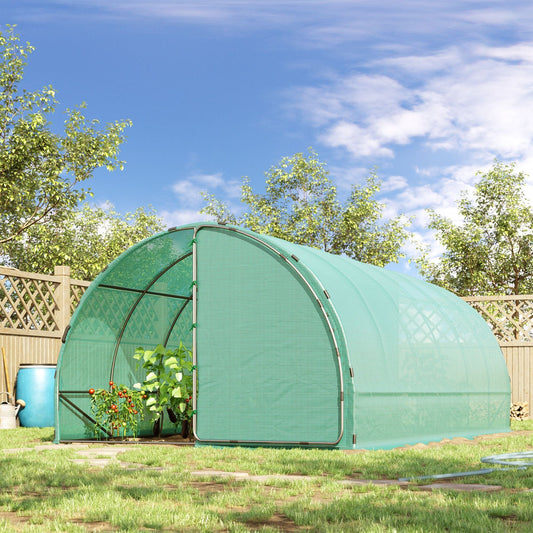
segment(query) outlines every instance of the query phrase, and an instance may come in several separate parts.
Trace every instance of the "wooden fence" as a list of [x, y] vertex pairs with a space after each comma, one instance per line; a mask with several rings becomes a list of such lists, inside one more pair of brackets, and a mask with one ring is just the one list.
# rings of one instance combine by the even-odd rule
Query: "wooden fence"
[[[20, 364], [56, 364], [61, 344], [61, 338], [73, 312], [90, 282], [70, 279], [70, 267], [56, 267], [53, 276], [28, 273], [5, 267], [0, 267], [0, 346], [5, 352], [6, 359], [0, 363], [0, 391], [7, 391], [8, 384], [13, 392], [17, 372]], [[5, 401], [5, 396], [1, 396], [0, 401]], [[7, 365], [7, 380], [5, 369]]]
[[[12, 390], [20, 364], [56, 364], [63, 333], [89, 282], [71, 279], [69, 267], [60, 266], [56, 268], [53, 276], [28, 273], [0, 266], [0, 346], [5, 349], [8, 372], [7, 376]], [[533, 295], [518, 296], [501, 296], [469, 297], [463, 298], [480, 313], [489, 325], [499, 342], [511, 377], [513, 402], [527, 402], [532, 406], [533, 363], [529, 362], [533, 357]], [[0, 391], [5, 391], [7, 386], [3, 361], [0, 365]]]
[[495, 296], [465, 297], [464, 299], [477, 310], [490, 326], [499, 343], [506, 361], [512, 385], [512, 403], [528, 402], [531, 411], [533, 396], [533, 365], [531, 361], [533, 357], [533, 295], [521, 295], [519, 296]]

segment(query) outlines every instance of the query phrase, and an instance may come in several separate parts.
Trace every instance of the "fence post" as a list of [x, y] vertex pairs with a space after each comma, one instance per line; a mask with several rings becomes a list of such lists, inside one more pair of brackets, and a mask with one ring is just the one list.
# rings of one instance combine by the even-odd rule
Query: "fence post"
[[58, 279], [59, 283], [55, 292], [55, 297], [58, 308], [56, 316], [56, 322], [59, 330], [62, 334], [70, 321], [71, 314], [70, 311], [70, 273], [71, 271], [69, 266], [55, 266], [54, 270], [54, 274]]

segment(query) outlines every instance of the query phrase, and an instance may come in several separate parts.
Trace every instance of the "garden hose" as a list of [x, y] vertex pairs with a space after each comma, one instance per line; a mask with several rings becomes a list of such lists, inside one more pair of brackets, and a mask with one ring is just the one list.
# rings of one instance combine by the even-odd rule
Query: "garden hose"
[[521, 467], [518, 469], [525, 469], [528, 467], [533, 466], [533, 452], [529, 451], [530, 452], [523, 452], [504, 454], [489, 456], [482, 458], [480, 462], [486, 463], [503, 465], [508, 466]]
[[473, 471], [431, 475], [399, 478], [402, 482], [410, 481], [436, 479], [451, 479], [461, 477], [490, 474], [495, 471], [510, 470], [524, 470], [533, 465], [533, 452], [517, 452], [519, 453], [500, 454], [481, 458], [481, 462], [486, 463], [506, 466], [506, 468], [489, 468]]

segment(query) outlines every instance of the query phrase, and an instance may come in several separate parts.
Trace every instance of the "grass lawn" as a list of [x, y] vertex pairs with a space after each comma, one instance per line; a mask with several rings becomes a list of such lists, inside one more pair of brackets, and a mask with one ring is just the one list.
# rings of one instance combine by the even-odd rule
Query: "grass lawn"
[[[513, 422], [513, 434], [470, 441], [457, 440], [436, 446], [419, 446], [388, 451], [349, 452], [324, 450], [185, 447], [135, 444], [122, 448], [97, 442], [85, 448], [69, 445], [47, 449], [41, 447], [52, 442], [53, 429], [21, 429], [0, 431], [0, 532], [37, 531], [123, 531], [238, 532], [251, 531], [386, 532], [533, 532], [533, 470], [502, 470], [487, 475], [448, 480], [457, 483], [501, 486], [497, 491], [461, 491], [444, 488], [428, 491], [422, 486], [434, 481], [421, 481], [405, 484], [346, 483], [346, 480], [395, 480], [406, 477], [476, 470], [488, 467], [479, 461], [483, 456], [533, 450], [533, 421]], [[265, 478], [223, 477], [215, 473], [198, 476], [195, 472], [208, 470], [246, 473]], [[80, 454], [92, 451], [94, 458], [109, 459], [107, 451], [117, 456], [101, 467], [85, 460]], [[294, 479], [278, 478], [274, 474], [295, 475]]]

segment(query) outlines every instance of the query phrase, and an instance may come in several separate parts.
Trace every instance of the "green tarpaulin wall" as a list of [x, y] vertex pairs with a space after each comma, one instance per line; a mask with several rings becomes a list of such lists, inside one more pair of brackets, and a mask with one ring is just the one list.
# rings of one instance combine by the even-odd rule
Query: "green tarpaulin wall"
[[[502, 353], [488, 326], [470, 306], [451, 293], [414, 278], [234, 227], [205, 222], [169, 230], [139, 243], [116, 259], [88, 288], [67, 329], [56, 372], [56, 441], [86, 439], [94, 436], [88, 389], [107, 387], [110, 380], [130, 386], [144, 378], [132, 356], [137, 347], [152, 348], [161, 343], [172, 349], [182, 342], [193, 349], [198, 392], [195, 402], [194, 432], [199, 444], [271, 446], [304, 446], [377, 449], [509, 430], [510, 381]], [[141, 435], [152, 434], [147, 421], [141, 425]]]

